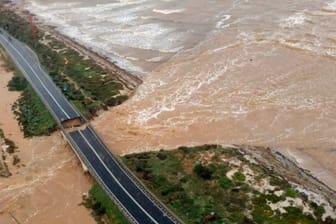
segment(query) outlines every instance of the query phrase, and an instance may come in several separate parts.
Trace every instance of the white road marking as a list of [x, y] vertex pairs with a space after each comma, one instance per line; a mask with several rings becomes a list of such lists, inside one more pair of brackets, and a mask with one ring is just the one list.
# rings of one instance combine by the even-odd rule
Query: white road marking
[[94, 153], [111, 176], [115, 181], [122, 189], [130, 198], [149, 218], [155, 223], [159, 224], [150, 214], [146, 212], [146, 211], [128, 192], [119, 182], [118, 180], [113, 174], [107, 167], [106, 165], [99, 156], [97, 152], [96, 152], [94, 148], [89, 142], [83, 134], [82, 131], [78, 131], [79, 133], [85, 141], [93, 151]]
[[[158, 206], [156, 207], [161, 211], [163, 215], [167, 217], [174, 223], [174, 222], [171, 218], [171, 217], [166, 214], [164, 210], [166, 209], [161, 206], [156, 204], [158, 203], [160, 203], [152, 199], [148, 194], [148, 193], [141, 188], [136, 184], [135, 183], [136, 188], [143, 193], [146, 197], [146, 198]], [[125, 170], [125, 169], [121, 167], [113, 156], [111, 156], [112, 159], [117, 165], [121, 170], [130, 180], [130, 181], [134, 182], [133, 178], [129, 176], [129, 175]], [[90, 127], [89, 129], [98, 140], [99, 138], [95, 132]], [[104, 144], [100, 141], [99, 140], [99, 144], [103, 147], [105, 148]]]
[[[105, 183], [102, 179], [98, 174], [98, 173], [92, 165], [91, 166], [93, 170], [94, 170], [97, 175], [97, 177], [101, 182], [101, 184], [103, 184], [109, 193], [113, 195], [114, 196], [114, 200], [115, 200], [121, 205], [124, 210], [126, 210], [126, 212], [135, 223], [139, 224], [139, 222], [134, 217], [124, 206], [118, 199], [112, 191], [107, 187]], [[80, 148], [79, 146], [71, 136], [71, 135], [69, 135], [71, 139], [72, 138], [73, 140], [73, 142], [77, 147], [79, 150]], [[87, 158], [84, 154], [82, 151], [81, 152], [86, 158], [84, 158], [87, 162], [89, 165], [90, 163]]]
[[[27, 49], [27, 50], [31, 52], [35, 59], [36, 63], [35, 63], [39, 68], [42, 73], [45, 73], [44, 69], [42, 68], [40, 63], [39, 62], [38, 56], [36, 54], [33, 50], [28, 47], [29, 46], [24, 45], [23, 47]], [[78, 113], [71, 103], [69, 101], [69, 104], [74, 113], [78, 114]], [[46, 77], [49, 81], [54, 82], [50, 79], [49, 75], [46, 74], [47, 77]], [[57, 91], [60, 91], [58, 88]]]
[[[1, 35], [0, 35], [2, 39], [8, 43], [13, 49], [14, 50], [18, 53], [18, 54], [28, 66], [34, 74], [36, 77], [40, 82], [43, 87], [48, 93], [49, 95], [61, 110], [66, 116], [69, 120], [70, 118], [70, 117], [65, 111], [63, 108], [57, 101], [47, 88], [39, 77], [35, 72], [34, 70], [23, 56], [14, 46]], [[22, 66], [21, 67], [22, 69]]]

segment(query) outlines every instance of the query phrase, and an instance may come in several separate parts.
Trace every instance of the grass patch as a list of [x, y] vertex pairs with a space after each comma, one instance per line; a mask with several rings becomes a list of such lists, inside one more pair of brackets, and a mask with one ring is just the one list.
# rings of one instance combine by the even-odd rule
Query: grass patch
[[297, 196], [297, 192], [292, 188], [288, 188], [286, 192], [287, 196], [294, 198]]
[[244, 174], [240, 172], [236, 172], [234, 175], [234, 178], [238, 181], [244, 182], [245, 180], [245, 175]]
[[225, 176], [223, 176], [219, 178], [218, 181], [219, 184], [222, 188], [227, 189], [232, 188], [234, 185], [230, 179]]
[[95, 219], [98, 224], [129, 224], [128, 220], [125, 217], [120, 211], [116, 205], [112, 202], [103, 190], [98, 184], [94, 184], [91, 188], [89, 192], [89, 195], [85, 198], [83, 200], [82, 204], [87, 208], [88, 208], [92, 210], [91, 214]]

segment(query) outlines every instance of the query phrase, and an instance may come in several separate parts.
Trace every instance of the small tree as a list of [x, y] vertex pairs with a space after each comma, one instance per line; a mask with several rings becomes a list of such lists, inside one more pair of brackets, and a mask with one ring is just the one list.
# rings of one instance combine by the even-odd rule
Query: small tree
[[206, 167], [201, 164], [196, 164], [193, 171], [194, 171], [195, 174], [200, 177], [206, 180], [212, 179], [211, 178], [212, 176], [212, 172]]

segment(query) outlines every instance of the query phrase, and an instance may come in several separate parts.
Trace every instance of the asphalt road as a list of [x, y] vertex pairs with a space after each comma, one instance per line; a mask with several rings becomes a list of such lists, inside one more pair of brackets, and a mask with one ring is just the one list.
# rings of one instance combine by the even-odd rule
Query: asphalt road
[[[176, 218], [153, 196], [126, 170], [122, 166], [95, 132], [91, 126], [88, 126], [84, 129], [71, 132], [65, 134], [77, 154], [89, 169], [92, 174], [110, 196], [127, 215], [130, 220], [134, 223], [145, 224], [149, 223], [162, 224], [167, 224], [180, 223], [180, 221]], [[58, 119], [60, 126], [62, 121], [82, 116], [77, 112], [51, 80], [41, 67], [35, 54], [22, 43], [9, 36], [3, 29], [0, 33], [0, 43], [6, 50], [41, 98], [56, 119]]]
[[136, 222], [141, 223], [175, 223], [169, 215], [159, 205], [140, 188], [138, 186], [128, 172], [127, 172], [121, 167], [119, 163], [111, 154], [109, 150], [102, 141], [90, 126], [85, 129], [69, 133], [72, 138], [85, 156], [85, 159], [91, 164], [93, 171], [102, 180], [105, 187], [125, 208]]
[[11, 56], [18, 68], [22, 71], [29, 82], [44, 102], [51, 110], [54, 116], [58, 121], [62, 122], [66, 120], [77, 118], [81, 116], [73, 107], [67, 100], [60, 90], [52, 81], [49, 77], [41, 67], [38, 60], [36, 56], [33, 52], [20, 42], [9, 36], [3, 31], [1, 31], [0, 38], [0, 44], [6, 49], [7, 53]]

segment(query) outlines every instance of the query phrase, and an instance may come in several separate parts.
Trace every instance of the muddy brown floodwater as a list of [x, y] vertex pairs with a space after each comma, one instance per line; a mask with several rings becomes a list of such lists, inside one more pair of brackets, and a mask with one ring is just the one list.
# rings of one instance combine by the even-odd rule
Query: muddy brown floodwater
[[41, 20], [56, 27], [60, 32], [104, 55], [122, 67], [143, 78], [144, 82], [131, 99], [124, 104], [103, 114], [94, 121], [94, 125], [115, 152], [123, 154], [165, 148], [174, 148], [181, 145], [192, 145], [208, 143], [229, 144], [245, 144], [269, 146], [277, 149], [293, 158], [304, 167], [309, 169], [332, 187], [336, 188], [336, 175], [334, 162], [336, 143], [336, 25], [336, 0], [276, 0], [272, 1], [254, 0], [230, 0], [226, 1], [208, 0], [179, 1], [175, 0], [160, 1], [152, 0], [100, 1], [55, 1], [27, 0], [25, 7], [36, 14]]
[[12, 104], [16, 101], [19, 96], [19, 92], [8, 92], [7, 85], [13, 74], [4, 69], [2, 58], [0, 57], [0, 127], [4, 132], [6, 137], [14, 141], [18, 148], [18, 155], [21, 160], [21, 168], [13, 167], [8, 163], [10, 171], [13, 175], [8, 178], [0, 178], [0, 224], [16, 224], [10, 214], [11, 214], [22, 224], [57, 224], [61, 223], [66, 224], [74, 224], [76, 223], [91, 224], [95, 223], [88, 210], [84, 207], [80, 205], [82, 194], [88, 191], [92, 182], [91, 178], [84, 175], [80, 165], [72, 150], [67, 146], [59, 133], [55, 133], [50, 136], [26, 139], [23, 135], [11, 109]]
[[336, 157], [336, 28], [336, 8], [332, 8], [336, 2], [314, 1], [275, 1], [269, 2], [257, 1], [235, 1], [238, 5], [226, 11], [226, 26], [211, 33], [200, 43], [191, 49], [178, 53], [167, 62], [162, 64], [145, 76], [143, 85], [138, 89], [134, 97], [120, 107], [112, 109], [95, 120], [95, 125], [111, 147], [125, 154], [127, 153], [176, 147], [182, 145], [194, 145], [207, 143], [263, 145], [275, 148], [294, 159], [336, 190], [336, 167], [334, 162]]

